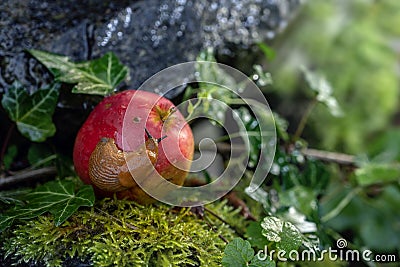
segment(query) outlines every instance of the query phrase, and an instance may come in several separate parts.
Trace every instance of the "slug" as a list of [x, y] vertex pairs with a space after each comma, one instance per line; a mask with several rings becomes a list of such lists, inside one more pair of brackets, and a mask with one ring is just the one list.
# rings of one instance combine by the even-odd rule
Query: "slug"
[[[113, 138], [101, 138], [90, 157], [88, 166], [89, 176], [92, 183], [104, 191], [113, 192], [123, 191], [136, 186], [135, 180], [131, 173], [133, 173], [135, 177], [140, 178], [149, 176], [154, 170], [154, 166], [157, 160], [158, 152], [158, 143], [167, 136], [157, 139], [153, 138], [145, 128], [148, 137], [147, 141], [135, 151], [125, 152], [118, 149]], [[131, 172], [128, 167], [129, 165], [131, 169]]]

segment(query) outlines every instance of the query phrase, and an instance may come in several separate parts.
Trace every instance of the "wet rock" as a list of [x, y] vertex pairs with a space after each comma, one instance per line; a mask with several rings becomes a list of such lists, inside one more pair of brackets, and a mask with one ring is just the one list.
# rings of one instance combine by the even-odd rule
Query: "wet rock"
[[85, 60], [98, 57], [110, 50], [114, 51], [124, 63], [130, 67], [132, 79], [127, 86], [136, 89], [141, 83], [159, 70], [177, 63], [193, 60], [202, 49], [210, 46], [217, 49], [219, 53], [226, 54], [232, 53], [231, 46], [247, 47], [257, 42], [271, 38], [285, 26], [293, 11], [299, 4], [299, 0], [184, 0], [115, 1], [76, 1], [22, 0], [18, 1], [7, 0], [0, 2], [0, 68], [0, 93], [16, 79], [20, 80], [31, 91], [48, 83], [51, 78], [24, 50], [32, 48], [44, 50], [69, 56], [74, 60]]

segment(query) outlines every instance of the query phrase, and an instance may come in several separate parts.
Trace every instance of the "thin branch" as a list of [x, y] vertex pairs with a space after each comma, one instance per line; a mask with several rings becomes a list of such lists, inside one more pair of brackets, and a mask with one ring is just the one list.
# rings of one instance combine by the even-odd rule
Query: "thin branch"
[[293, 140], [296, 141], [299, 139], [302, 134], [309, 117], [310, 116], [312, 111], [318, 102], [319, 101], [315, 98], [314, 98], [307, 108], [300, 121], [293, 137]]
[[[197, 145], [195, 147], [196, 150], [213, 151], [215, 151], [215, 146], [216, 146], [218, 152], [223, 155], [228, 155], [233, 152], [246, 152], [247, 150], [246, 146], [242, 145], [237, 145], [231, 146], [231, 144], [224, 142], [222, 143], [216, 143], [214, 146], [205, 144], [200, 147]], [[231, 150], [233, 149], [234, 151]]]
[[[301, 150], [303, 155], [307, 157], [311, 157], [319, 160], [329, 162], [333, 162], [342, 165], [346, 165], [355, 166], [356, 164], [354, 155], [352, 155], [341, 153], [315, 149], [309, 148], [305, 148]], [[231, 153], [232, 146], [228, 143], [216, 143], [217, 151], [221, 154], [225, 155]], [[201, 150], [208, 151], [214, 151], [214, 146], [201, 145]], [[235, 145], [234, 148], [235, 150], [244, 152], [247, 150], [245, 146], [239, 145]], [[200, 149], [197, 146], [196, 149]]]
[[[217, 231], [210, 222], [209, 222], [205, 220], [203, 221], [208, 225], [210, 229], [216, 233], [217, 233]], [[224, 235], [219, 234], [218, 233], [219, 238], [227, 244], [230, 242], [223, 236]]]
[[20, 172], [14, 175], [0, 178], [0, 188], [12, 185], [25, 183], [26, 182], [31, 182], [37, 180], [44, 179], [42, 178], [54, 177], [57, 173], [57, 172], [56, 168], [52, 166], [53, 167], [46, 167], [39, 169]]
[[234, 191], [231, 191], [231, 192], [224, 196], [224, 198], [228, 199], [228, 203], [234, 207], [236, 208], [240, 208], [240, 212], [242, 216], [246, 219], [254, 221], [257, 221], [257, 219], [253, 216], [245, 202], [240, 198], [237, 195]]
[[301, 151], [303, 155], [307, 157], [311, 157], [320, 160], [330, 162], [334, 162], [343, 165], [355, 165], [355, 156], [353, 155], [346, 154], [342, 153], [319, 150], [308, 148], [306, 148]]

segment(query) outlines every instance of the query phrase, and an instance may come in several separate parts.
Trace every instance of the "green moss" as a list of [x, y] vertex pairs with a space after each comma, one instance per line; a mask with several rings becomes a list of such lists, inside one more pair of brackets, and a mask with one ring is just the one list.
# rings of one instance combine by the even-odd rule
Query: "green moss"
[[[66, 258], [77, 258], [83, 261], [88, 261], [95, 266], [219, 266], [225, 245], [223, 238], [230, 240], [235, 236], [234, 230], [210, 214], [206, 213], [206, 217], [202, 219], [193, 215], [188, 208], [179, 209], [161, 204], [146, 206], [141, 206], [129, 201], [108, 199], [98, 202], [94, 208], [81, 211], [74, 215], [60, 227], [55, 227], [51, 215], [41, 216], [33, 220], [25, 221], [2, 233], [3, 246], [4, 254], [15, 262], [24, 262], [43, 263], [47, 266], [60, 266]], [[226, 205], [224, 201], [206, 207], [228, 221], [235, 217], [235, 226], [241, 228], [244, 224], [244, 220], [239, 219], [238, 211]]]

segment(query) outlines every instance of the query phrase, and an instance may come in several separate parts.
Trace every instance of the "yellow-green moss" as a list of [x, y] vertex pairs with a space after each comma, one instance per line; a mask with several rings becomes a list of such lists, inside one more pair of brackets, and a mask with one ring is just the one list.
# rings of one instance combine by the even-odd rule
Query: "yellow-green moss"
[[[4, 241], [3, 248], [5, 255], [12, 258], [16, 262], [26, 262], [43, 263], [48, 266], [60, 266], [66, 258], [76, 258], [87, 261], [95, 266], [219, 266], [225, 245], [223, 238], [230, 240], [236, 235], [230, 227], [211, 215], [206, 213], [206, 218], [200, 219], [193, 215], [188, 208], [178, 209], [162, 204], [146, 206], [141, 206], [129, 201], [108, 199], [98, 202], [94, 208], [80, 211], [74, 215], [60, 227], [55, 227], [50, 215], [45, 215], [29, 221], [24, 221], [3, 233], [1, 237]], [[244, 223], [237, 211], [228, 206], [224, 202], [220, 202], [207, 207], [226, 220], [235, 217], [236, 227], [241, 227]]]

